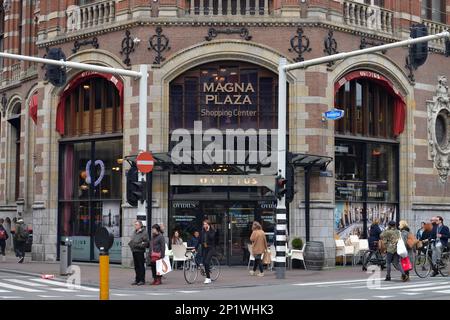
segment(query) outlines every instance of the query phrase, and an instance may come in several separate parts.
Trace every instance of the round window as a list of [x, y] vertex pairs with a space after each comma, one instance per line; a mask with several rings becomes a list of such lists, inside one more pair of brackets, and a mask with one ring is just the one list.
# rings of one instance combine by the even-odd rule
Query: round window
[[437, 117], [436, 119], [435, 130], [436, 140], [438, 144], [441, 148], [443, 148], [447, 147], [448, 143], [447, 118], [448, 118], [447, 113], [443, 112], [440, 112]]

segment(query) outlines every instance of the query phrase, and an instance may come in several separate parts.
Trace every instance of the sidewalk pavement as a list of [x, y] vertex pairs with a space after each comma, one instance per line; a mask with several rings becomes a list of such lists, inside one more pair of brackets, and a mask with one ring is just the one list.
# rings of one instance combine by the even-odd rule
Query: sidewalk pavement
[[[352, 266], [331, 268], [320, 271], [309, 271], [301, 269], [286, 270], [285, 279], [277, 279], [275, 271], [266, 270], [264, 277], [249, 276], [248, 268], [244, 266], [229, 267], [222, 265], [220, 278], [210, 285], [204, 285], [200, 273], [196, 283], [192, 284], [187, 284], [182, 270], [175, 270], [166, 275], [163, 279], [163, 285], [157, 287], [153, 286], [152, 289], [159, 290], [176, 289], [189, 291], [202, 289], [257, 286], [277, 285], [282, 284], [316, 282], [362, 279], [366, 279], [369, 275], [362, 271], [360, 266], [350, 267]], [[55, 275], [55, 280], [65, 280], [68, 276], [59, 276], [60, 267], [59, 262], [39, 262], [31, 261], [28, 256], [23, 264], [19, 264], [14, 256], [7, 256], [6, 262], [0, 262], [0, 272], [10, 273], [19, 275], [40, 276], [47, 274]], [[134, 269], [111, 264], [109, 276], [111, 289], [135, 289], [139, 290], [144, 287], [147, 290], [150, 286], [143, 286], [139, 287], [131, 286], [135, 276]], [[99, 283], [99, 265], [96, 263], [82, 263], [74, 262], [73, 264], [79, 266], [81, 270], [81, 284], [87, 286], [93, 286], [98, 287]], [[151, 270], [147, 267], [146, 274], [146, 278], [147, 284], [151, 279]]]

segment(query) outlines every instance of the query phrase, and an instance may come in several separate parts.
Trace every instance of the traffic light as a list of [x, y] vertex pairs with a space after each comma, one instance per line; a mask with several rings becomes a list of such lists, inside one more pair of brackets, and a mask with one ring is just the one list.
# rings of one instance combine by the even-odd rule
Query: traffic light
[[287, 188], [286, 186], [287, 182], [287, 179], [284, 178], [280, 175], [278, 175], [275, 180], [275, 196], [277, 197], [280, 201], [287, 192]]
[[127, 201], [131, 206], [136, 207], [138, 206], [138, 201], [144, 202], [146, 199], [146, 181], [138, 181], [139, 175], [138, 170], [135, 163], [133, 163], [127, 173], [127, 189], [126, 191]]
[[[410, 45], [409, 50], [409, 63], [416, 69], [425, 63], [427, 59], [428, 55], [428, 42], [422, 42], [416, 44]], [[427, 27], [423, 24], [417, 24], [411, 27], [410, 38], [416, 38], [423, 37], [428, 35], [428, 31]]]
[[448, 57], [450, 56], [450, 39], [448, 38], [446, 38], [445, 43], [445, 56]]
[[[66, 83], [66, 71], [64, 67], [53, 65], [45, 64], [46, 70], [45, 78], [53, 85], [57, 87], [63, 87]], [[66, 60], [66, 57], [64, 53], [61, 48], [52, 48], [47, 51], [45, 58], [55, 60]]]
[[286, 197], [285, 199], [286, 203], [291, 203], [293, 200], [295, 193], [295, 174], [294, 167], [288, 163], [286, 166], [286, 181], [287, 179], [286, 186]]

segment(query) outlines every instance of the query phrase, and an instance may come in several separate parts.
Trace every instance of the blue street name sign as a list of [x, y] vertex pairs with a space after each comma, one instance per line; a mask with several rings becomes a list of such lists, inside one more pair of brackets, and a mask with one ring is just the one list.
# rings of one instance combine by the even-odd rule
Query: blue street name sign
[[344, 117], [345, 113], [345, 111], [340, 109], [333, 109], [324, 113], [323, 116], [325, 120], [338, 120]]

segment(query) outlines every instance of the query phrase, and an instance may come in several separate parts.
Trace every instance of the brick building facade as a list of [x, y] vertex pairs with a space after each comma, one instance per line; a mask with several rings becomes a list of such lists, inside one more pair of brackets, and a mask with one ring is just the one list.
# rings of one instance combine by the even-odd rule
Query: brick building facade
[[[211, 128], [251, 128], [250, 123], [258, 123], [259, 129], [276, 129], [266, 118], [275, 117], [276, 94], [277, 68], [281, 55], [292, 62], [408, 38], [412, 24], [424, 23], [431, 33], [442, 32], [450, 23], [450, 1], [349, 0], [172, 0], [48, 1], [13, 0], [2, 1], [3, 33], [0, 44], [5, 52], [44, 56], [49, 48], [62, 48], [68, 60], [136, 70], [141, 63], [150, 65], [148, 107], [148, 149], [157, 154], [171, 152], [170, 136], [179, 123], [178, 109], [184, 120], [200, 116], [189, 114], [204, 95], [199, 89], [207, 81], [249, 82], [257, 87], [253, 103], [258, 112], [257, 119], [235, 118], [226, 123], [213, 117]], [[335, 159], [328, 167], [334, 177], [311, 173], [310, 240], [323, 241], [328, 265], [334, 265], [335, 238], [357, 233], [364, 235], [372, 220], [406, 219], [414, 229], [424, 220], [437, 213], [449, 219], [448, 152], [448, 90], [445, 77], [450, 71], [444, 52], [445, 41], [429, 43], [430, 51], [425, 65], [414, 71], [404, 66], [408, 48], [393, 49], [385, 53], [370, 54], [288, 73], [289, 103], [289, 152], [326, 156]], [[58, 255], [58, 236], [73, 236], [79, 260], [96, 260], [91, 237], [96, 225], [106, 223], [118, 229], [113, 259], [126, 265], [132, 262], [127, 245], [136, 211], [125, 202], [125, 172], [129, 167], [124, 157], [138, 153], [138, 82], [132, 79], [67, 70], [67, 87], [57, 89], [44, 79], [45, 69], [33, 63], [4, 60], [0, 91], [3, 96], [1, 125], [0, 176], [0, 215], [9, 221], [21, 214], [33, 229], [33, 260], [56, 260]], [[248, 223], [257, 217], [265, 222], [269, 232], [273, 227], [273, 199], [264, 196], [275, 172], [266, 171], [254, 176], [237, 175], [233, 178], [201, 172], [195, 175], [156, 171], [153, 177], [152, 223], [165, 223], [169, 232], [178, 227], [185, 234], [192, 231], [186, 222], [195, 223], [200, 215], [211, 215], [218, 229], [224, 257], [231, 264], [245, 257], [245, 241]], [[304, 170], [296, 170], [295, 196], [289, 207], [289, 238], [305, 237]], [[322, 113], [334, 106], [347, 110], [346, 118], [336, 123], [322, 120]], [[93, 170], [106, 179], [95, 189], [89, 175]]]

